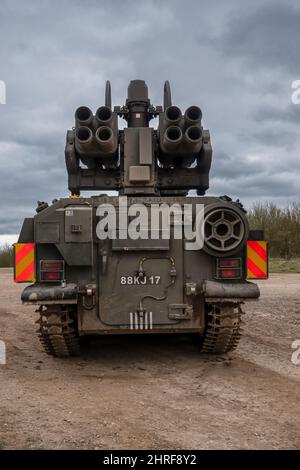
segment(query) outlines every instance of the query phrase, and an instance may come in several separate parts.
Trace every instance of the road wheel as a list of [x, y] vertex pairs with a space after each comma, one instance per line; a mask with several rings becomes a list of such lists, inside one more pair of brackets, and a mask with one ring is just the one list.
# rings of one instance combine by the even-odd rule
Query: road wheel
[[204, 334], [201, 341], [201, 352], [211, 354], [223, 354], [234, 350], [237, 346], [242, 333], [241, 324], [241, 317], [243, 313], [239, 304], [206, 304], [206, 325]]
[[40, 340], [47, 354], [57, 357], [61, 357], [78, 356], [80, 353], [79, 336], [78, 336], [76, 308], [68, 306], [52, 305], [47, 307], [43, 306], [39, 308], [40, 317], [37, 322], [40, 326], [38, 332]]

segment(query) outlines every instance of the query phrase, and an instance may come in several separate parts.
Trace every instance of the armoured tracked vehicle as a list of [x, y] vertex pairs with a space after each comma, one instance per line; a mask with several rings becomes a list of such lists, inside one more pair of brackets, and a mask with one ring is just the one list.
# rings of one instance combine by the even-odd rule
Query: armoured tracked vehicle
[[[39, 203], [34, 217], [25, 219], [15, 249], [15, 282], [33, 282], [24, 289], [21, 296], [23, 303], [37, 306], [40, 339], [47, 353], [59, 357], [79, 354], [81, 338], [88, 335], [175, 333], [192, 333], [198, 336], [202, 352], [223, 354], [236, 348], [241, 334], [242, 303], [259, 298], [259, 288], [247, 278], [266, 278], [266, 249], [261, 233], [250, 231], [245, 211], [239, 201], [232, 201], [228, 196], [218, 197], [205, 196], [209, 184], [212, 150], [209, 131], [203, 128], [201, 109], [195, 105], [188, 107], [184, 113], [172, 103], [169, 81], [164, 84], [163, 106], [154, 107], [149, 101], [147, 84], [141, 80], [130, 81], [125, 106], [112, 108], [110, 82], [106, 84], [105, 105], [98, 108], [95, 114], [85, 105], [76, 109], [74, 129], [67, 130], [65, 156], [70, 196], [51, 203]], [[182, 219], [190, 221], [193, 237], [201, 230], [203, 245], [194, 247], [186, 237], [174, 236]], [[153, 207], [160, 210], [162, 204], [164, 208], [177, 207], [177, 213], [170, 211], [167, 224], [162, 225], [167, 213], [162, 212], [162, 219], [149, 237], [150, 217]], [[203, 224], [197, 225], [197, 207], [202, 208]], [[82, 196], [82, 191], [108, 192], [89, 197]], [[139, 235], [129, 236], [129, 228], [136, 227]], [[157, 128], [149, 127], [150, 120], [158, 118]], [[137, 223], [136, 216], [146, 213], [145, 217]], [[119, 128], [121, 119], [125, 120], [127, 127]], [[190, 190], [194, 190], [194, 196], [187, 197]], [[188, 207], [189, 218], [182, 211]]]

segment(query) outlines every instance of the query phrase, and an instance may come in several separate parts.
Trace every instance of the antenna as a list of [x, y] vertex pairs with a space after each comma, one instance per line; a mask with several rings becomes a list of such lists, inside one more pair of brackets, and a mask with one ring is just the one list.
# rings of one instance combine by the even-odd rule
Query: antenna
[[111, 85], [109, 80], [106, 81], [105, 94], [105, 106], [109, 107], [111, 109], [112, 104], [111, 95]]
[[164, 111], [170, 106], [172, 105], [171, 90], [170, 83], [167, 79], [164, 84], [164, 98], [163, 102], [164, 106]]

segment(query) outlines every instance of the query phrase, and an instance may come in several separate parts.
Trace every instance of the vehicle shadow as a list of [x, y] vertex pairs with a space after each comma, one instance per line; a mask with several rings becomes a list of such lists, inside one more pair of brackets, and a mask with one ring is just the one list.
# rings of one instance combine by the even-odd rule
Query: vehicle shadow
[[200, 347], [200, 339], [199, 335], [187, 334], [152, 334], [150, 335], [116, 335], [92, 337], [84, 338], [81, 348], [82, 352], [82, 359], [88, 361], [108, 360], [111, 362], [126, 364], [140, 361], [147, 362], [164, 362], [169, 360], [176, 361], [182, 361], [194, 359], [198, 362], [200, 358], [204, 361], [216, 361], [220, 360], [220, 356], [201, 354]]

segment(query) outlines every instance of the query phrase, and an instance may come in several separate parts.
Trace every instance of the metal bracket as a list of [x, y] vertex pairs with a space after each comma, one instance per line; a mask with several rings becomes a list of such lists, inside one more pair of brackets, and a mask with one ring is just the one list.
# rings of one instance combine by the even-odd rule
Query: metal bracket
[[193, 296], [198, 295], [201, 291], [197, 283], [186, 283], [185, 286], [185, 291], [187, 296]]
[[170, 304], [169, 307], [169, 311], [168, 315], [169, 319], [173, 319], [182, 320], [191, 319], [193, 314], [193, 307], [192, 305], [184, 304]]
[[71, 227], [71, 232], [74, 233], [82, 233], [83, 229], [82, 225], [76, 224], [72, 224]]

